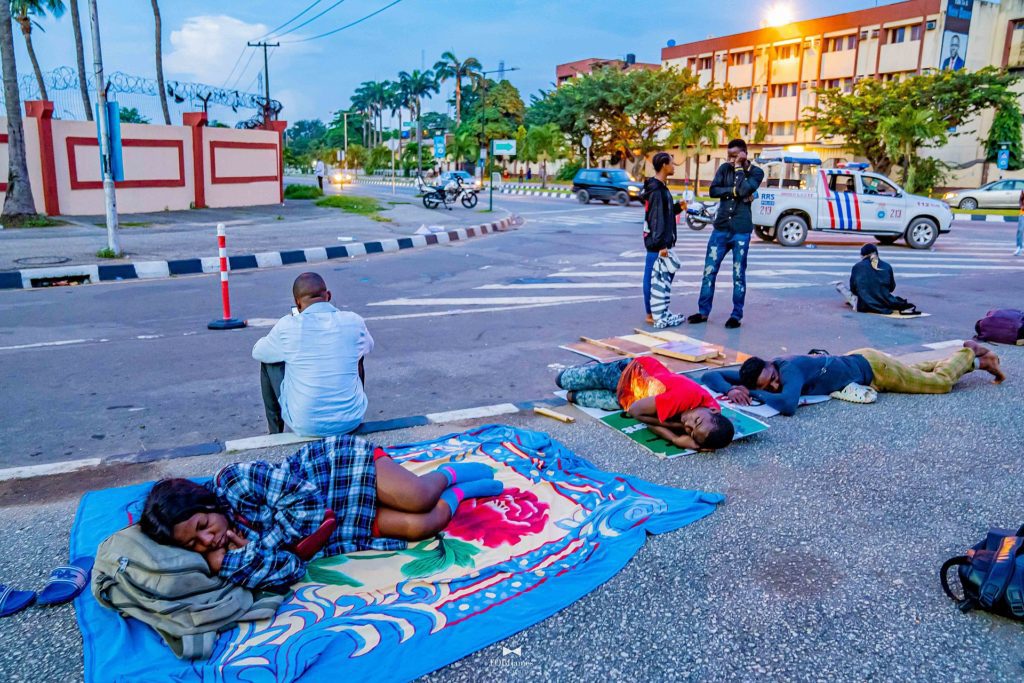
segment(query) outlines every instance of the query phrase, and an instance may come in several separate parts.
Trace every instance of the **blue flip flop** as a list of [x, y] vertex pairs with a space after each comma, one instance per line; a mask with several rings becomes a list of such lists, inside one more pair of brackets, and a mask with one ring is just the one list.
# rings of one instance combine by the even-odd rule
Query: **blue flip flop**
[[0, 585], [0, 618], [7, 617], [17, 613], [30, 606], [36, 601], [37, 595], [34, 591], [19, 591], [8, 586]]
[[81, 557], [75, 559], [69, 565], [58, 567], [52, 571], [48, 583], [40, 593], [37, 604], [41, 606], [51, 606], [63, 604], [72, 600], [88, 585], [90, 574], [94, 561], [92, 557]]

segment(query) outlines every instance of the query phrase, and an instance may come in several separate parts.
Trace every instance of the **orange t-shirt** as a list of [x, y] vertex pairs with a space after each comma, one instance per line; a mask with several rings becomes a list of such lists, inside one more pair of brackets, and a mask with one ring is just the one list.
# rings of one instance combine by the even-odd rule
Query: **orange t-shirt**
[[659, 361], [651, 357], [640, 357], [630, 362], [624, 370], [617, 387], [617, 397], [621, 406], [627, 411], [636, 400], [654, 396], [658, 420], [664, 423], [682, 412], [700, 407], [718, 409], [719, 405], [710, 394], [694, 381], [682, 375], [674, 374]]

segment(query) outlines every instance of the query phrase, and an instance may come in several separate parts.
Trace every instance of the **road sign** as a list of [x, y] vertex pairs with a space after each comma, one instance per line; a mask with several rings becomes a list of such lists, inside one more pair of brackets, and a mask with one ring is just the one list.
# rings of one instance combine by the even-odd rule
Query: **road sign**
[[434, 157], [440, 159], [445, 157], [447, 153], [446, 150], [446, 142], [443, 135], [434, 136]]
[[495, 155], [516, 156], [516, 139], [502, 139], [500, 140], [494, 140], [492, 143], [493, 154]]
[[997, 151], [997, 167], [1002, 170], [1007, 170], [1009, 165], [1009, 160], [1010, 154], [1008, 149], [1002, 149]]
[[393, 138], [388, 140], [384, 143], [386, 147], [393, 152], [399, 148], [399, 141]]
[[411, 129], [413, 124], [413, 122], [409, 121], [403, 121], [402, 124], [402, 128], [405, 129]]
[[592, 145], [592, 138], [589, 134], [585, 134], [582, 139], [582, 146], [586, 149], [590, 149]]

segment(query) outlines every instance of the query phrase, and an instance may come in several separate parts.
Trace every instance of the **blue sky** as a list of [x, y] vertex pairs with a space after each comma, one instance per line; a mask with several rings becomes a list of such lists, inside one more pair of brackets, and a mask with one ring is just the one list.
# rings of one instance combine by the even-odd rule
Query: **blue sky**
[[[525, 95], [552, 86], [555, 64], [587, 57], [620, 57], [632, 51], [639, 61], [658, 62], [661, 49], [670, 38], [680, 43], [757, 28], [776, 3], [787, 6], [797, 20], [890, 3], [871, 0], [786, 0], [761, 3], [739, 0], [648, 2], [636, 3], [583, 0], [406, 0], [355, 27], [326, 38], [283, 45], [274, 53], [270, 64], [271, 94], [285, 104], [282, 119], [330, 118], [332, 112], [347, 105], [351, 92], [362, 81], [394, 78], [398, 71], [432, 66], [443, 50], [453, 50], [458, 57], [475, 56], [489, 69], [497, 68], [499, 60], [521, 69], [507, 76]], [[165, 78], [252, 89], [262, 66], [262, 57], [244, 53], [234, 76], [226, 80], [247, 40], [255, 39], [294, 16], [314, 0], [162, 0]], [[153, 21], [149, 3], [138, 0], [99, 0], [105, 69], [153, 77]], [[43, 71], [75, 63], [69, 12], [61, 20], [44, 19], [33, 37]], [[359, 19], [387, 5], [391, 0], [345, 0], [327, 14], [279, 40], [285, 41], [311, 37]], [[15, 31], [19, 74], [32, 73], [19, 31]], [[91, 70], [87, 0], [78, 0], [87, 44], [86, 61]], [[300, 22], [338, 1], [322, 0]], [[438, 97], [424, 109], [445, 110], [443, 97]]]

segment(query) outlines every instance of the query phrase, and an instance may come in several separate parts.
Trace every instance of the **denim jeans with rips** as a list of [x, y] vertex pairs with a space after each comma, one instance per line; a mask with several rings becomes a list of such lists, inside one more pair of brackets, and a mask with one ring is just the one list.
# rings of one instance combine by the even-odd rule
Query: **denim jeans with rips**
[[728, 230], [714, 229], [709, 239], [703, 272], [702, 283], [698, 306], [700, 314], [706, 317], [711, 313], [715, 289], [715, 283], [719, 270], [727, 252], [732, 251], [733, 255], [733, 308], [731, 317], [741, 320], [743, 316], [746, 287], [746, 268], [751, 234], [735, 233]]

